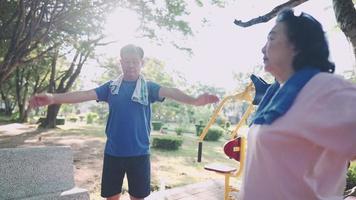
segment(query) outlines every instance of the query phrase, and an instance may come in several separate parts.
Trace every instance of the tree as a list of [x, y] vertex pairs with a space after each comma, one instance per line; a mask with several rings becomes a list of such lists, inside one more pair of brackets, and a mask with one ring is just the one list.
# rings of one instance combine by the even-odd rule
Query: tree
[[[65, 41], [76, 40], [86, 33], [90, 33], [97, 36], [102, 30], [105, 15], [113, 9], [118, 7], [125, 8], [135, 11], [140, 18], [141, 22], [139, 29], [143, 32], [142, 36], [159, 41], [160, 36], [159, 31], [164, 30], [181, 32], [185, 36], [192, 35], [192, 30], [188, 22], [183, 18], [190, 14], [186, 7], [187, 3], [182, 0], [163, 1], [159, 3], [155, 3], [155, 1], [133, 0], [125, 0], [121, 1], [111, 0], [88, 0], [84, 1], [72, 0], [13, 0], [11, 1], [0, 1], [0, 84], [8, 79], [10, 74], [14, 72], [17, 66], [25, 66], [24, 64], [40, 59], [46, 54], [61, 45]], [[213, 0], [209, 3], [219, 6], [224, 6], [224, 0]], [[174, 41], [171, 41], [172, 45], [180, 49], [190, 51], [192, 49], [186, 47], [182, 47]], [[42, 46], [42, 51], [34, 55], [29, 55], [34, 51]], [[198, 0], [193, 2], [202, 7], [203, 5], [202, 1]]]
[[[333, 7], [336, 19], [338, 24], [340, 28], [351, 43], [353, 47], [354, 56], [356, 59], [356, 10], [354, 6], [354, 2], [351, 0], [333, 0]], [[256, 24], [261, 23], [267, 22], [276, 16], [280, 10], [289, 7], [295, 7], [309, 0], [290, 0], [275, 7], [268, 13], [262, 16], [260, 16], [244, 22], [240, 20], [235, 20], [234, 23], [239, 26], [244, 27], [248, 27]]]
[[5, 116], [11, 116], [16, 105], [16, 97], [14, 96], [15, 92], [14, 93], [15, 88], [13, 86], [15, 85], [15, 81], [14, 79], [10, 79], [10, 80], [5, 83], [7, 84], [0, 84], [0, 93], [2, 102], [4, 105], [5, 106], [3, 112]]
[[103, 63], [99, 63], [99, 67], [103, 69], [104, 71], [98, 79], [97, 79], [93, 81], [99, 85], [103, 84], [108, 81], [110, 80], [114, 80], [120, 74], [122, 74], [122, 70], [120, 66], [119, 60], [116, 58], [107, 58]]
[[[78, 77], [84, 64], [87, 60], [93, 54], [95, 47], [102, 44], [98, 42], [102, 39], [100, 38], [92, 40], [81, 41], [76, 44], [74, 44], [75, 52], [73, 56], [72, 60], [69, 64], [68, 68], [59, 74], [59, 83], [56, 82], [57, 64], [58, 66], [59, 49], [56, 50], [53, 54], [51, 68], [52, 66], [48, 92], [53, 93], [63, 93], [68, 92], [73, 85], [75, 81]], [[41, 122], [40, 127], [53, 128], [56, 126], [56, 120], [59, 110], [61, 106], [60, 104], [49, 105], [48, 107], [46, 119]]]
[[[168, 87], [175, 87], [176, 85], [173, 80], [172, 75], [167, 72], [165, 68], [165, 66], [163, 62], [157, 59], [153, 58], [148, 58], [146, 59], [145, 60], [145, 65], [142, 72], [146, 79], [149, 80], [153, 81], [161, 85]], [[152, 105], [153, 115], [153, 119], [155, 120], [166, 121], [174, 121], [178, 118], [175, 117], [180, 114], [178, 113], [183, 110], [184, 110], [183, 105], [177, 103], [173, 101], [168, 100], [161, 104], [154, 104]]]
[[[119, 61], [117, 58], [108, 58], [103, 62], [99, 62], [99, 66], [104, 70], [99, 77], [95, 80], [92, 81], [98, 85], [101, 85], [110, 80], [113, 80], [117, 78], [119, 74], [123, 74], [120, 66]], [[94, 104], [91, 106], [89, 108], [91, 112], [98, 114], [99, 118], [98, 121], [101, 123], [105, 122], [108, 116], [109, 111], [107, 105], [100, 103], [98, 104]]]
[[[0, 19], [0, 84], [8, 79], [11, 73], [15, 71], [16, 67], [20, 67], [39, 59], [52, 50], [61, 45], [63, 41], [76, 40], [84, 33], [88, 33], [97, 34], [101, 27], [104, 16], [110, 9], [115, 1], [101, 0], [82, 1], [72, 0], [15, 0], [11, 1], [0, 1], [0, 13], [2, 13]], [[40, 48], [43, 50], [35, 54], [30, 54]]]
[[[187, 9], [188, 3], [183, 0], [179, 0], [161, 1], [159, 4], [154, 1], [149, 1], [135, 0], [133, 1], [128, 1], [122, 5], [136, 12], [140, 20], [140, 25], [139, 29], [143, 32], [142, 36], [155, 40], [159, 43], [163, 43], [160, 32], [166, 30], [170, 32], [177, 31], [181, 33], [185, 36], [189, 36], [193, 35], [193, 31], [188, 22], [184, 20], [184, 16], [190, 15]], [[188, 47], [184, 47], [179, 44], [175, 41], [169, 41], [172, 45], [179, 49], [187, 51], [191, 54], [192, 49]], [[210, 3], [221, 6], [223, 1], [215, 0]], [[202, 1], [198, 0], [193, 2], [202, 7], [203, 5]]]

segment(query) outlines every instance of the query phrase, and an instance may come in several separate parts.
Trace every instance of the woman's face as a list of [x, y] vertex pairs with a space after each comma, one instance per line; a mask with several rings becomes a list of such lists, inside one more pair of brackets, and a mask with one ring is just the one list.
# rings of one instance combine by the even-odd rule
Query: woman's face
[[278, 82], [283, 83], [291, 76], [294, 72], [292, 65], [293, 59], [296, 53], [294, 46], [289, 40], [287, 36], [287, 29], [286, 25], [282, 22], [278, 22], [272, 29], [269, 33], [267, 38], [267, 42], [262, 49], [264, 65], [265, 65], [265, 71], [269, 72], [276, 78]]
[[140, 74], [141, 69], [143, 65], [143, 60], [138, 55], [134, 54], [127, 54], [123, 56], [120, 61], [123, 73], [123, 79], [125, 80], [132, 81], [137, 80]]

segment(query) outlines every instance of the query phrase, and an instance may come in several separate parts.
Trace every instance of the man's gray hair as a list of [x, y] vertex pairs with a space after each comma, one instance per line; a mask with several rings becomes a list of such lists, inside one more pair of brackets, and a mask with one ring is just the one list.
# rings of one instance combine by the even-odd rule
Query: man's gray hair
[[132, 44], [128, 44], [121, 48], [120, 53], [120, 55], [121, 59], [124, 55], [133, 54], [138, 55], [142, 60], [144, 56], [144, 52], [142, 48], [138, 46]]

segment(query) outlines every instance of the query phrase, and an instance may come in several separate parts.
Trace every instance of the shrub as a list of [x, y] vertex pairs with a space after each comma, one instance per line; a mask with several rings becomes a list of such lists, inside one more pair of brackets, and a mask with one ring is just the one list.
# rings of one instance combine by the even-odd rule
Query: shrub
[[230, 120], [229, 122], [228, 120], [225, 124], [225, 128], [228, 129], [230, 128], [231, 124]]
[[221, 127], [225, 127], [225, 125], [227, 121], [226, 117], [220, 116], [219, 115], [216, 119], [215, 123], [216, 121], [216, 125], [217, 124]]
[[77, 122], [78, 120], [78, 118], [74, 116], [71, 116], [67, 119], [71, 122]]
[[350, 167], [347, 173], [347, 179], [346, 190], [348, 190], [356, 186], [356, 165], [354, 165]]
[[204, 138], [205, 141], [218, 141], [223, 134], [224, 133], [224, 129], [221, 129], [223, 128], [216, 126], [211, 127], [208, 131], [207, 134]]
[[91, 124], [96, 121], [99, 117], [98, 114], [92, 112], [89, 112], [88, 114], [87, 112], [86, 119], [87, 117], [86, 121], [87, 119], [87, 124]]
[[56, 125], [64, 125], [65, 123], [65, 118], [63, 118], [57, 117], [56, 120]]
[[153, 138], [152, 147], [154, 148], [168, 150], [177, 150], [182, 145], [183, 141], [180, 137], [172, 136], [158, 136]]
[[177, 127], [175, 130], [175, 131], [177, 134], [178, 135], [182, 135], [184, 129], [181, 127]]
[[152, 124], [153, 130], [158, 131], [160, 130], [163, 125], [163, 122], [159, 121], [153, 121]]

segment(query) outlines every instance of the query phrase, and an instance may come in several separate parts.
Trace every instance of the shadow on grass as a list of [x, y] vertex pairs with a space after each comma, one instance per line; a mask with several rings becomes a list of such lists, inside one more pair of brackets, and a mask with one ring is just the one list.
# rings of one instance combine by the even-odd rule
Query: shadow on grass
[[12, 136], [11, 135], [1, 136], [0, 134], [0, 148], [15, 148], [24, 144], [25, 144], [25, 141], [31, 138], [33, 138], [39, 135], [44, 131], [42, 130], [36, 129], [38, 130], [30, 131], [26, 132]]

